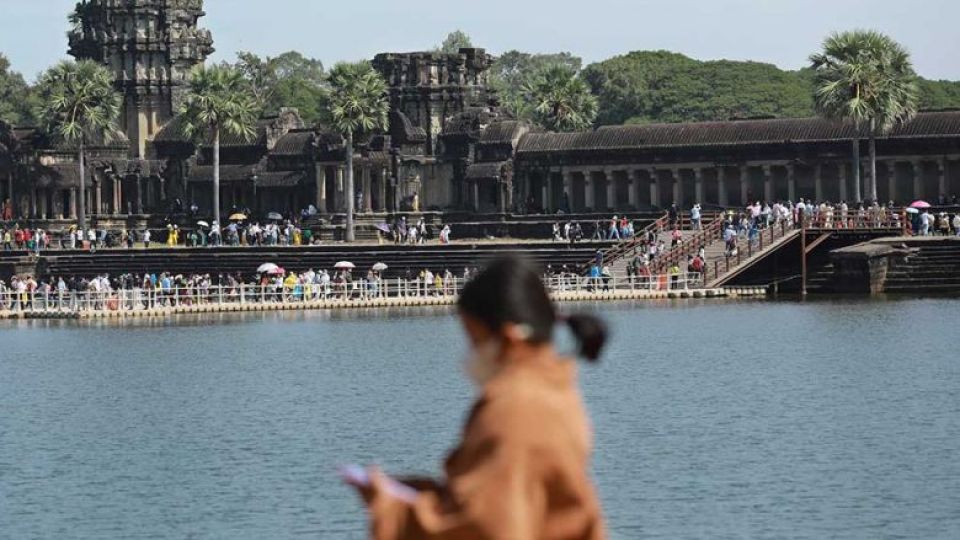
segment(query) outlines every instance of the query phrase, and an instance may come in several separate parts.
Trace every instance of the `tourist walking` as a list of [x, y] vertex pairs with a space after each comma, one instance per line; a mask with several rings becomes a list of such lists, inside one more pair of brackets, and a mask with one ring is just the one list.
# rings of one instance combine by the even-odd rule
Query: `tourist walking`
[[[345, 481], [356, 488], [369, 508], [372, 536], [375, 540], [411, 540], [448, 538], [569, 540], [598, 540], [606, 537], [598, 497], [590, 479], [591, 429], [576, 382], [574, 361], [560, 357], [551, 342], [559, 318], [534, 265], [518, 258], [498, 259], [466, 285], [458, 302], [460, 317], [472, 349], [464, 368], [480, 394], [467, 421], [460, 444], [447, 459], [442, 480], [397, 481], [376, 470], [345, 470]], [[605, 342], [605, 326], [597, 319], [585, 316], [569, 316], [566, 321], [580, 345], [580, 356], [595, 362]]]

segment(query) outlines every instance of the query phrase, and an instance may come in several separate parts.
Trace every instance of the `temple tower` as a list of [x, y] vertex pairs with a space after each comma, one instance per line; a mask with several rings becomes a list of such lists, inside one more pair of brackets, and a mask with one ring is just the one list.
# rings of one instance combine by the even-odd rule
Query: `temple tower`
[[180, 104], [187, 76], [193, 67], [204, 62], [214, 49], [210, 31], [198, 27], [198, 19], [205, 15], [202, 0], [81, 0], [70, 18], [73, 27], [69, 33], [69, 53], [78, 59], [90, 59], [104, 64], [114, 72], [117, 88], [123, 95], [122, 126], [130, 141], [132, 157], [147, 158], [147, 143], [176, 112]]
[[458, 53], [425, 52], [407, 53], [386, 53], [377, 55], [373, 61], [374, 68], [381, 73], [389, 86], [390, 109], [403, 115], [391, 117], [391, 124], [398, 120], [407, 121], [415, 128], [422, 129], [426, 136], [424, 153], [430, 157], [438, 153], [437, 143], [445, 122], [468, 107], [487, 105], [494, 96], [488, 88], [488, 72], [494, 59], [481, 48], [461, 48]]

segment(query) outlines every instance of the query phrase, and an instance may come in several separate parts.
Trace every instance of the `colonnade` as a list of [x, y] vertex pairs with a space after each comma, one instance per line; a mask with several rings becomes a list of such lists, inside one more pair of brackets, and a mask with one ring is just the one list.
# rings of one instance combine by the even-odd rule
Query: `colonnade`
[[[354, 167], [354, 185], [357, 192], [354, 196], [354, 202], [358, 193], [361, 197], [359, 206], [355, 205], [355, 212], [360, 213], [379, 213], [391, 211], [389, 202], [395, 195], [388, 189], [390, 182], [389, 167], [372, 164], [361, 164]], [[318, 163], [315, 178], [315, 205], [321, 214], [345, 212], [346, 207], [346, 194], [345, 165], [341, 163]]]
[[[809, 163], [800, 161], [752, 162], [734, 165], [710, 164], [676, 164], [604, 166], [563, 166], [542, 170], [530, 169], [524, 176], [523, 197], [548, 212], [563, 210], [570, 212], [613, 211], [668, 206], [674, 202], [685, 207], [696, 203], [720, 206], [740, 206], [756, 201], [795, 201], [799, 198], [836, 202], [842, 201], [855, 202], [857, 192], [853, 185], [854, 172], [849, 160], [832, 160]], [[941, 195], [948, 197], [960, 191], [960, 181], [952, 173], [960, 174], [960, 156], [884, 158], [877, 161], [877, 192], [879, 200], [901, 203], [925, 198], [934, 204]], [[861, 185], [865, 187], [869, 173], [869, 161], [861, 164]], [[860, 197], [865, 199], [866, 193], [861, 188]]]

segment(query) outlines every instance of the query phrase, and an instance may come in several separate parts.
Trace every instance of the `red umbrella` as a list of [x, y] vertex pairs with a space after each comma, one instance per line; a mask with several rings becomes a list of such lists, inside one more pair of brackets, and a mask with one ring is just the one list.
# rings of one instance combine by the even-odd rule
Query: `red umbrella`
[[922, 200], [918, 200], [913, 202], [910, 206], [912, 208], [916, 208], [920, 209], [929, 208], [933, 205], [925, 201]]

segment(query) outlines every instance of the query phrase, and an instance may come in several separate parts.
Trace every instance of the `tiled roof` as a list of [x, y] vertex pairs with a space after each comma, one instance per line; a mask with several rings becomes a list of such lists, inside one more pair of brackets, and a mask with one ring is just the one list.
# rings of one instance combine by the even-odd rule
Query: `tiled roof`
[[466, 179], [471, 180], [477, 180], [500, 179], [502, 171], [507, 162], [488, 162], [486, 163], [478, 163], [472, 164], [467, 168], [466, 175]]
[[257, 174], [257, 187], [294, 187], [302, 184], [306, 179], [306, 174], [302, 171], [273, 171], [269, 172], [262, 172]]
[[[259, 168], [259, 164], [245, 164], [241, 165], [220, 165], [220, 178], [221, 182], [227, 182], [246, 181], [251, 179], [253, 175], [258, 174]], [[196, 165], [191, 167], [187, 179], [188, 182], [202, 183], [212, 182], [213, 176], [213, 167], [205, 165]]]
[[[518, 148], [519, 153], [632, 149], [664, 147], [704, 147], [828, 141], [851, 139], [858, 134], [852, 125], [815, 118], [784, 119], [614, 126], [603, 127], [593, 131], [574, 133], [532, 133], [523, 137]], [[894, 129], [889, 138], [960, 137], [960, 111], [922, 112], [913, 120]]]
[[502, 121], [492, 123], [483, 130], [480, 136], [479, 140], [481, 144], [512, 144], [518, 140], [528, 129], [528, 125], [522, 122], [514, 120]]
[[[277, 119], [274, 118], [264, 118], [257, 121], [254, 135], [248, 140], [228, 132], [222, 132], [220, 141], [221, 147], [233, 147], [264, 146], [266, 142], [266, 135], [268, 127]], [[183, 132], [182, 116], [177, 116], [168, 122], [153, 138], [155, 144], [172, 143], [188, 144], [192, 142]], [[212, 145], [212, 134], [207, 133], [204, 146]]]
[[284, 135], [279, 139], [271, 152], [272, 155], [289, 156], [306, 156], [311, 154], [314, 150], [314, 132], [311, 130], [303, 131], [292, 131]]

